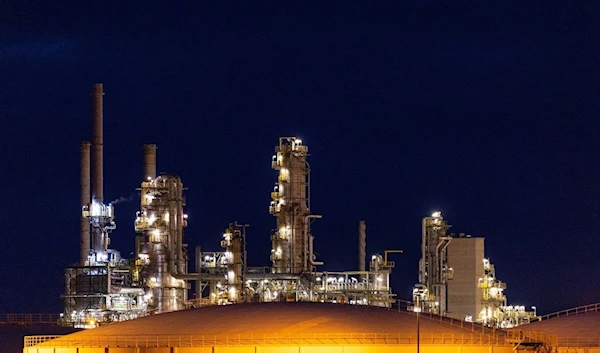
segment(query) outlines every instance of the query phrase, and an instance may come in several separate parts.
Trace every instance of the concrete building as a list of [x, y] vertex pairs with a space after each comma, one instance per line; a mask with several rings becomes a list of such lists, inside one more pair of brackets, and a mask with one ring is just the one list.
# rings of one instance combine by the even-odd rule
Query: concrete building
[[451, 281], [448, 281], [448, 304], [447, 316], [461, 320], [473, 321], [477, 320], [478, 316], [482, 309], [482, 288], [477, 284], [484, 275], [484, 238], [465, 236], [462, 232], [458, 237], [454, 237], [448, 246], [448, 264], [453, 270], [453, 276]]

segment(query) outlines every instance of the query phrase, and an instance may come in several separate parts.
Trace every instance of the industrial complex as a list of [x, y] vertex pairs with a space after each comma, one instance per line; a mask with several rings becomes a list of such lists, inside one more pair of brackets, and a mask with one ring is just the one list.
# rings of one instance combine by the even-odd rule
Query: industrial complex
[[[110, 248], [110, 233], [116, 229], [113, 205], [105, 202], [103, 192], [103, 86], [99, 82], [93, 86], [93, 123], [92, 142], [81, 142], [81, 224], [79, 262], [65, 269], [64, 309], [60, 319], [62, 325], [85, 330], [66, 336], [30, 336], [25, 339], [24, 353], [59, 352], [406, 352], [422, 349], [425, 353], [453, 347], [471, 352], [512, 352], [517, 349], [549, 352], [559, 348], [555, 334], [547, 332], [528, 333], [520, 328], [539, 319], [535, 307], [508, 304], [505, 294], [506, 284], [497, 278], [493, 264], [485, 254], [484, 238], [449, 231], [450, 226], [439, 211], [422, 218], [421, 257], [418, 266], [418, 282], [409, 301], [400, 301], [390, 287], [390, 274], [396, 265], [389, 257], [403, 250], [393, 249], [374, 254], [366, 254], [366, 222], [357, 220], [358, 261], [356, 269], [325, 271], [316, 255], [311, 225], [322, 217], [311, 212], [308, 145], [297, 137], [279, 137], [270, 164], [276, 174], [267, 211], [274, 217], [274, 230], [271, 235], [270, 264], [254, 267], [247, 263], [246, 232], [248, 225], [234, 221], [224, 227], [221, 241], [210, 251], [197, 247], [190, 252], [184, 236], [187, 223], [185, 189], [180, 176], [172, 174], [157, 174], [157, 145], [143, 145], [139, 193], [140, 206], [135, 222], [134, 254], [129, 258], [122, 257], [119, 251]], [[600, 352], [588, 343], [587, 353]]]

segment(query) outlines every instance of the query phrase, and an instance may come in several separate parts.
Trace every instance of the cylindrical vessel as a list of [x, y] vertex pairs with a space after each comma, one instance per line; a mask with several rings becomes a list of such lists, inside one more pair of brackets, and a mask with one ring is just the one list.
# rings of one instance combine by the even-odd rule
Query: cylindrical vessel
[[359, 233], [358, 256], [358, 261], [359, 271], [366, 271], [365, 258], [366, 260], [366, 226], [365, 221], [360, 221], [359, 224]]
[[104, 95], [102, 83], [95, 83], [93, 87], [93, 135], [92, 144], [94, 168], [93, 172], [92, 197], [99, 202], [103, 202], [103, 95]]
[[147, 144], [143, 146], [144, 160], [144, 181], [156, 179], [156, 150], [157, 148], [155, 144]]

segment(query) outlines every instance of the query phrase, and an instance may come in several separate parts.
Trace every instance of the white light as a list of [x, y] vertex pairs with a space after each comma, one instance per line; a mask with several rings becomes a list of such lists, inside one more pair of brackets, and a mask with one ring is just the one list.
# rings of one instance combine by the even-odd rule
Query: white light
[[156, 221], [156, 216], [153, 212], [148, 219], [148, 225], [152, 226], [151, 225]]
[[301, 143], [302, 145], [302, 140], [301, 139], [297, 139], [295, 140], [296, 144], [300, 145]]
[[431, 217], [437, 218], [441, 217], [441, 212], [439, 211], [435, 211], [437, 212], [432, 213]]
[[344, 277], [339, 277], [338, 280], [338, 282], [343, 282], [344, 281]]
[[321, 277], [317, 277], [316, 280], [317, 281], [321, 281]]
[[151, 203], [155, 197], [155, 196], [149, 193], [147, 193], [146, 195], [145, 193], [145, 198], [148, 203]]
[[91, 209], [91, 215], [94, 216], [100, 216], [101, 214], [101, 207], [99, 203], [98, 204], [95, 200], [92, 202]]
[[184, 219], [188, 219], [188, 214], [184, 214], [183, 217]]
[[148, 181], [151, 181], [152, 179], [149, 175], [147, 178]]

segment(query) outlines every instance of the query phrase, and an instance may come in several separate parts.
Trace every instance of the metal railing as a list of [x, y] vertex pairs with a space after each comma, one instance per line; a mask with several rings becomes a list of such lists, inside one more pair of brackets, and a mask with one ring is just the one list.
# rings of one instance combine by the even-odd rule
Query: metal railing
[[9, 313], [7, 314], [0, 314], [0, 324], [19, 325], [46, 324], [57, 324], [60, 319], [60, 314], [34, 313]]
[[[232, 346], [283, 345], [295, 344], [302, 345], [338, 345], [342, 344], [361, 345], [416, 345], [418, 340], [415, 334], [379, 333], [318, 333], [314, 334], [258, 334], [215, 335], [81, 335], [77, 337], [61, 336], [25, 336], [24, 341], [24, 348], [31, 347], [35, 345], [57, 347], [197, 347]], [[496, 345], [513, 345], [503, 336], [496, 336], [484, 334], [420, 334], [419, 345]]]
[[547, 320], [553, 318], [566, 316], [570, 316], [583, 313], [592, 312], [596, 312], [600, 311], [600, 303], [594, 303], [596, 304], [591, 304], [568, 309], [548, 314], [542, 316], [538, 316], [539, 321]]

